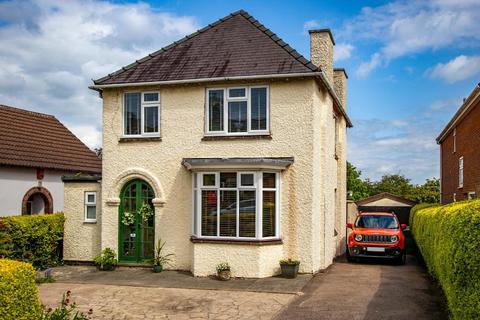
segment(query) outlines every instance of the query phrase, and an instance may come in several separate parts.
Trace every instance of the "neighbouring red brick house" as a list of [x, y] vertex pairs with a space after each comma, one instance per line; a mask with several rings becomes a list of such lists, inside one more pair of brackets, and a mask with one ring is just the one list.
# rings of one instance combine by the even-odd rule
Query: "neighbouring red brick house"
[[441, 152], [441, 200], [444, 204], [462, 200], [476, 198], [480, 193], [480, 83], [479, 83], [456, 113], [438, 137], [436, 143], [440, 144]]

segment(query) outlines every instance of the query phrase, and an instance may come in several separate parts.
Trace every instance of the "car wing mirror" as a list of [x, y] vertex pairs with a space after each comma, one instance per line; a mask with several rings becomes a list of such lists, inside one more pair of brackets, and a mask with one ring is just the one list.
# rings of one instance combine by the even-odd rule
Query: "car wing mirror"
[[407, 226], [406, 224], [401, 224], [401, 229], [404, 230], [408, 227]]
[[347, 228], [352, 229], [353, 229], [353, 224], [351, 223], [347, 223], [346, 226]]

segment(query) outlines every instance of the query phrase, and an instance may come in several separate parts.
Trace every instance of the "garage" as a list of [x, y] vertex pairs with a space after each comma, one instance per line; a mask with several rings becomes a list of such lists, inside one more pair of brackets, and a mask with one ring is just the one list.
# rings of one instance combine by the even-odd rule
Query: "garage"
[[356, 203], [359, 212], [391, 212], [396, 214], [401, 224], [409, 224], [410, 211], [413, 206], [416, 205], [416, 202], [406, 199], [396, 195], [385, 192], [357, 201]]

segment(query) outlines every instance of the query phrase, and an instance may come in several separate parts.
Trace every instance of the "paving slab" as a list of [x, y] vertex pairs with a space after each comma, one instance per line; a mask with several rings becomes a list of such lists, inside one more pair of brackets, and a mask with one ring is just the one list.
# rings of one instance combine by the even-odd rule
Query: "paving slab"
[[71, 298], [78, 306], [81, 311], [86, 312], [91, 308], [93, 312], [92, 319], [209, 319], [271, 319], [294, 298], [294, 294], [239, 291], [207, 290], [173, 288], [124, 286], [99, 284], [59, 283], [40, 284], [40, 294], [42, 303], [48, 307], [57, 307], [62, 295], [68, 290], [72, 291]]
[[166, 271], [159, 273], [153, 273], [150, 268], [130, 267], [120, 267], [113, 271], [100, 271], [92, 266], [63, 266], [53, 268], [53, 276], [56, 282], [63, 283], [94, 284], [143, 287], [172, 288], [217, 290], [285, 293], [294, 294], [300, 292], [312, 277], [312, 274], [302, 274], [294, 279], [287, 279], [279, 276], [259, 279], [245, 278], [233, 278], [229, 281], [220, 281], [214, 277], [194, 277], [190, 272], [174, 271]]

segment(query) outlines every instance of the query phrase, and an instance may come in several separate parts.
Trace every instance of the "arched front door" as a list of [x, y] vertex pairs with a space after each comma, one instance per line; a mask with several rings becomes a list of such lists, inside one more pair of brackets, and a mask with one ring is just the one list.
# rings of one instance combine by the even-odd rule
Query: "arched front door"
[[153, 259], [154, 253], [154, 208], [152, 202], [155, 195], [149, 184], [142, 180], [134, 180], [127, 183], [122, 190], [121, 195], [121, 201], [119, 209], [119, 257], [120, 261], [131, 262], [141, 262]]

